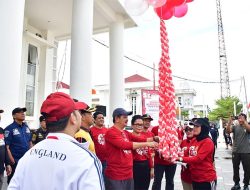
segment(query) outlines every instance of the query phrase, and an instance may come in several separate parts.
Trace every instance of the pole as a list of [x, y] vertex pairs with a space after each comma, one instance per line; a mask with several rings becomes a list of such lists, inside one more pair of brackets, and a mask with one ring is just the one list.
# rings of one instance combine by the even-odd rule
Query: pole
[[234, 100], [234, 116], [236, 116], [236, 102]]
[[244, 90], [245, 94], [245, 98], [246, 106], [245, 104], [246, 108], [246, 112], [247, 110], [246, 116], [247, 114], [247, 120], [249, 120], [248, 107], [247, 93], [246, 90], [245, 79], [243, 75], [242, 79], [243, 79]]
[[179, 120], [181, 120], [181, 107], [179, 102]]
[[153, 90], [155, 90], [155, 63], [153, 63]]

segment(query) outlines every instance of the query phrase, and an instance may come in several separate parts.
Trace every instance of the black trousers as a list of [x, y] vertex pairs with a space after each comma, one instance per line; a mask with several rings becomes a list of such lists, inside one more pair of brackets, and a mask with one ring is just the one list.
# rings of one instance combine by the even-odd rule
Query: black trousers
[[244, 173], [244, 177], [243, 181], [244, 185], [249, 185], [250, 175], [250, 153], [234, 153], [232, 154], [233, 172], [233, 179], [236, 185], [237, 184], [240, 182], [240, 177], [239, 172], [240, 162], [241, 162], [243, 167]]
[[218, 182], [214, 181], [211, 181], [213, 182], [192, 182], [193, 190], [216, 190], [216, 183]]
[[123, 180], [113, 180], [107, 177], [105, 177], [105, 189], [108, 190], [134, 190], [134, 183], [133, 179]]
[[176, 170], [176, 164], [168, 165], [155, 164], [154, 170], [155, 176], [154, 175], [154, 180], [152, 188], [152, 190], [161, 190], [161, 183], [163, 176], [164, 172], [165, 173], [166, 183], [165, 190], [174, 190], [174, 177]]
[[150, 182], [150, 172], [149, 161], [147, 160], [143, 161], [134, 161], [133, 164], [133, 168], [134, 186], [134, 190], [148, 190]]

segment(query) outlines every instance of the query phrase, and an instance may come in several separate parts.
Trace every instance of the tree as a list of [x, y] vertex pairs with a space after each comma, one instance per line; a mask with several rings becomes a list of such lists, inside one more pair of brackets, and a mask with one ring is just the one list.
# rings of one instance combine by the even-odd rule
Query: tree
[[181, 110], [181, 114], [184, 118], [184, 120], [188, 118], [189, 114], [190, 113], [186, 110]]
[[239, 114], [242, 109], [243, 106], [240, 102], [239, 98], [238, 98], [234, 96], [230, 96], [228, 97], [227, 97], [216, 100], [216, 104], [217, 108], [213, 109], [209, 114], [209, 120], [211, 121], [215, 121], [220, 119], [224, 120], [228, 120], [228, 118], [234, 115], [234, 102], [236, 106], [236, 115]]

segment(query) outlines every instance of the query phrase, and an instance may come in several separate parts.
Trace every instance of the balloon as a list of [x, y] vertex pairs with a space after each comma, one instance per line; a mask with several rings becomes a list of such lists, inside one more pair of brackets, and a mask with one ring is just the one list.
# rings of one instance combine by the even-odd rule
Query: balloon
[[124, 5], [128, 13], [134, 16], [137, 16], [142, 14], [148, 9], [149, 5], [147, 1], [148, 0], [125, 0]]
[[154, 9], [156, 13], [159, 17], [160, 18], [164, 20], [166, 20], [170, 19], [173, 15], [174, 11], [174, 7], [173, 6], [169, 6], [167, 2], [166, 4], [161, 7], [156, 8]]
[[148, 0], [149, 5], [153, 6], [155, 8], [163, 6], [166, 2], [168, 0]]
[[193, 2], [193, 0], [186, 0], [186, 4], [187, 3]]
[[171, 6], [178, 6], [183, 4], [184, 2], [185, 4], [185, 0], [167, 0], [167, 4], [169, 4]]
[[174, 16], [178, 18], [185, 16], [188, 10], [188, 5], [185, 3], [179, 6], [174, 7]]

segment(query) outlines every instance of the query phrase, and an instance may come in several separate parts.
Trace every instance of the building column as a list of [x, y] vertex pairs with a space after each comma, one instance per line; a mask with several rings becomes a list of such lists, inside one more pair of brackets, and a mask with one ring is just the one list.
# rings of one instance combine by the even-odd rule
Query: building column
[[109, 111], [110, 115], [109, 116], [110, 124], [112, 124], [112, 113], [114, 109], [120, 107], [124, 107], [125, 95], [124, 81], [123, 60], [124, 53], [123, 42], [123, 38], [124, 26], [123, 22], [116, 22], [112, 24], [111, 24], [109, 33], [110, 47], [110, 87], [109, 85], [110, 92], [109, 107]]
[[73, 0], [72, 21], [71, 55], [70, 76], [70, 95], [74, 98], [81, 100], [89, 104], [91, 103], [92, 89], [92, 43], [93, 21], [93, 16], [94, 0]]
[[1, 99], [0, 109], [4, 109], [5, 113], [2, 114], [2, 119], [1, 126], [4, 127], [8, 124], [12, 122], [12, 110], [16, 107], [20, 106], [24, 107], [25, 105], [21, 104], [22, 102], [20, 94], [21, 90], [25, 90], [20, 88], [21, 80], [20, 82], [21, 76], [22, 48], [23, 32], [24, 12], [25, 0], [8, 0], [6, 1], [0, 1], [0, 21], [1, 25], [0, 36], [0, 74], [1, 78], [0, 83], [0, 101]]

